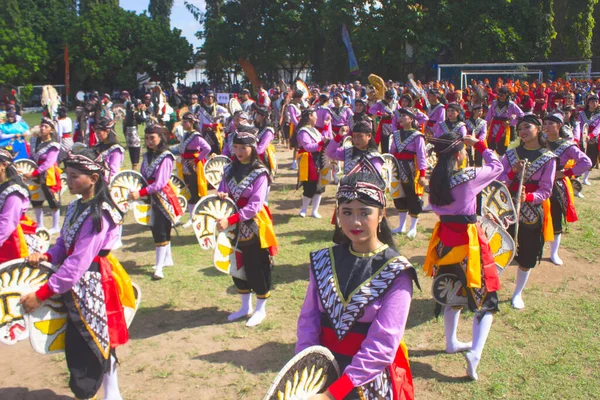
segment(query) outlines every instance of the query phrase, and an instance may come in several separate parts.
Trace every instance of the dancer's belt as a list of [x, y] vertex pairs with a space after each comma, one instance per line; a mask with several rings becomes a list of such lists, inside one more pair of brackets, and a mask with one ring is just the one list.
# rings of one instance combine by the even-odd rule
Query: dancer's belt
[[406, 152], [402, 152], [400, 153], [394, 153], [394, 157], [399, 160], [407, 160], [411, 161], [414, 160], [415, 153]]

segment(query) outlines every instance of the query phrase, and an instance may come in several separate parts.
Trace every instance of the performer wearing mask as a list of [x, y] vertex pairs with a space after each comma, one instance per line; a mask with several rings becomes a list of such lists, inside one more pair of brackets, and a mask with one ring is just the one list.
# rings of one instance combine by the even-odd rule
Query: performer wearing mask
[[[217, 221], [217, 231], [222, 231], [235, 224], [240, 224], [238, 246], [242, 253], [242, 260], [247, 279], [243, 280], [233, 277], [233, 281], [241, 296], [242, 304], [240, 310], [229, 315], [228, 320], [232, 321], [252, 315], [245, 326], [252, 327], [261, 323], [266, 316], [266, 302], [270, 295], [272, 262], [271, 257], [277, 254], [277, 243], [269, 210], [265, 204], [270, 184], [269, 172], [260, 161], [258, 156], [256, 136], [245, 132], [236, 132], [233, 141], [233, 146], [235, 157], [232, 163], [225, 168], [224, 177], [219, 186], [217, 196], [222, 199], [229, 196], [234, 200], [238, 208], [238, 212], [227, 218], [223, 218]], [[256, 294], [257, 300], [256, 308], [253, 313], [251, 295], [252, 291]]]
[[389, 153], [390, 137], [394, 129], [392, 125], [392, 117], [397, 107], [397, 103], [394, 101], [395, 93], [391, 88], [384, 93], [384, 99], [378, 101], [374, 105], [370, 107], [368, 113], [373, 116], [377, 116], [381, 118], [378, 125], [375, 138], [375, 143], [380, 144], [381, 142], [381, 153]]
[[15, 259], [23, 258], [29, 255], [25, 239], [24, 234], [35, 234], [36, 224], [31, 221], [25, 215], [30, 205], [29, 196], [29, 192], [13, 164], [14, 156], [9, 150], [0, 148], [0, 264]]
[[441, 100], [443, 98], [443, 94], [438, 88], [434, 88], [429, 90], [427, 94], [427, 98], [430, 104], [427, 114], [429, 119], [426, 124], [425, 130], [425, 134], [433, 136], [437, 130], [437, 125], [446, 119], [446, 110]]
[[[536, 115], [526, 115], [517, 122], [517, 129], [520, 140], [519, 146], [513, 149], [509, 149], [502, 160], [503, 172], [499, 179], [505, 182], [513, 196], [514, 203], [521, 202], [519, 225], [519, 235], [515, 240], [517, 247], [517, 252], [514, 259], [518, 264], [515, 290], [512, 299], [512, 306], [517, 309], [523, 309], [525, 305], [522, 297], [522, 293], [530, 274], [532, 268], [536, 266], [541, 258], [544, 242], [553, 242], [552, 221], [550, 209], [550, 198], [555, 179], [556, 163], [556, 156], [545, 147], [546, 143], [541, 130], [542, 123]], [[524, 187], [520, 198], [515, 198], [518, 193], [521, 173], [525, 173], [523, 183]], [[515, 226], [513, 225], [507, 230], [514, 235]], [[529, 162], [527, 170], [523, 169], [525, 159]]]
[[511, 140], [511, 127], [516, 126], [518, 119], [524, 116], [523, 111], [513, 102], [509, 98], [509, 89], [503, 86], [498, 89], [498, 98], [493, 101], [486, 115], [485, 119], [489, 129], [487, 141], [489, 148], [496, 151], [500, 156], [504, 155]]
[[[474, 104], [469, 107], [471, 108], [470, 117], [465, 122], [467, 130], [467, 134], [476, 138], [476, 139], [485, 141], [487, 134], [487, 122], [481, 118], [483, 114], [483, 104]], [[469, 165], [480, 167], [482, 166], [482, 153], [476, 151], [474, 155], [471, 147], [467, 149], [469, 160]]]
[[298, 142], [298, 156], [299, 160], [298, 175], [298, 180], [303, 186], [302, 208], [299, 214], [303, 219], [306, 215], [308, 207], [312, 201], [312, 217], [317, 218], [322, 218], [318, 211], [322, 195], [326, 189], [320, 183], [320, 171], [324, 166], [324, 158], [322, 152], [324, 144], [323, 137], [314, 125], [316, 122], [316, 115], [315, 111], [311, 109], [302, 111], [302, 115], [294, 134], [297, 138]]
[[453, 102], [449, 103], [447, 108], [446, 113], [447, 118], [439, 123], [435, 129], [434, 133], [434, 137], [438, 137], [444, 134], [453, 133], [458, 134], [464, 137], [467, 133], [467, 128], [465, 123], [463, 122], [461, 114], [463, 110], [462, 106], [459, 103]]
[[198, 95], [196, 94], [192, 94], [190, 97], [190, 103], [188, 106], [189, 111], [196, 115], [201, 111], [199, 110], [201, 106], [198, 102]]
[[353, 114], [352, 110], [348, 107], [344, 105], [343, 101], [342, 94], [338, 92], [333, 97], [333, 107], [330, 108], [331, 112], [331, 122], [332, 134], [338, 134], [341, 128], [350, 126], [350, 121], [352, 120]]
[[211, 150], [211, 146], [205, 141], [197, 130], [198, 126], [198, 121], [196, 115], [190, 111], [184, 114], [182, 118], [182, 127], [184, 131], [183, 139], [179, 145], [179, 153], [181, 157], [181, 166], [184, 181], [189, 190], [191, 197], [188, 203], [188, 210], [191, 218], [182, 226], [185, 228], [191, 227], [194, 207], [200, 198], [208, 195], [208, 183], [204, 174], [204, 165]]
[[548, 139], [547, 147], [558, 157], [556, 165], [555, 179], [550, 200], [554, 239], [551, 244], [551, 261], [557, 265], [563, 265], [562, 261], [558, 254], [563, 228], [563, 218], [568, 222], [574, 222], [578, 220], [574, 202], [574, 195], [570, 180], [573, 176], [577, 176], [591, 168], [592, 163], [588, 156], [578, 148], [575, 142], [564, 136], [562, 113], [550, 113], [543, 119], [543, 127]]
[[112, 179], [121, 169], [124, 157], [124, 150], [118, 143], [114, 129], [114, 121], [106, 117], [101, 117], [95, 127], [96, 134], [99, 142], [94, 148], [108, 165], [109, 169], [107, 176], [106, 175], [108, 185]]
[[[589, 157], [592, 163], [592, 168], [596, 167], [598, 160], [600, 143], [599, 139], [600, 135], [600, 114], [599, 99], [598, 95], [592, 92], [592, 94], [588, 95], [585, 102], [585, 108], [579, 112], [579, 121], [582, 128], [581, 141], [585, 146], [586, 155]], [[591, 185], [589, 178], [591, 171], [591, 169], [583, 173], [583, 183], [586, 185]], [[587, 134], [587, 143], [583, 143], [586, 141], [586, 132]]]
[[150, 185], [139, 191], [130, 193], [129, 199], [135, 201], [141, 197], [150, 196], [154, 220], [151, 229], [156, 249], [156, 263], [153, 278], [157, 280], [164, 278], [163, 267], [174, 265], [171, 252], [171, 230], [177, 219], [183, 212], [170, 182], [170, 178], [173, 168], [174, 155], [168, 150], [166, 139], [167, 132], [165, 128], [157, 124], [147, 126], [145, 133], [147, 151], [144, 155], [140, 172]]
[[[438, 276], [442, 274], [449, 274], [457, 276], [463, 284], [468, 298], [468, 308], [475, 313], [472, 329], [473, 342], [464, 343], [457, 340], [457, 329], [462, 307], [444, 306], [444, 326], [447, 354], [466, 351], [467, 373], [474, 380], [478, 379], [477, 369], [493, 320], [493, 312], [498, 311], [498, 299], [496, 291], [500, 288], [497, 270], [489, 244], [482, 229], [477, 223], [476, 211], [478, 194], [502, 173], [502, 164], [493, 151], [486, 148], [485, 142], [470, 136], [463, 137], [456, 133], [447, 133], [432, 141], [439, 159], [431, 174], [429, 202], [440, 221], [436, 224], [430, 241], [423, 271], [429, 276]], [[481, 153], [486, 165], [481, 168], [461, 168], [467, 157], [465, 145], [472, 146]], [[436, 308], [436, 316], [441, 310], [439, 304]]]
[[135, 102], [131, 100], [129, 92], [123, 90], [121, 97], [124, 103], [125, 113], [125, 117], [123, 121], [123, 131], [125, 134], [127, 146], [133, 170], [137, 170], [139, 166], [141, 142], [138, 132], [137, 126], [145, 121], [145, 119], [137, 113]]
[[[56, 133], [55, 122], [44, 116], [39, 126], [40, 136], [36, 142], [32, 152], [31, 158], [37, 163], [38, 168], [31, 173], [23, 174], [25, 180], [35, 179], [39, 182], [46, 201], [52, 212], [53, 225], [49, 232], [54, 235], [60, 231], [60, 200], [61, 182], [60, 177], [61, 171], [57, 164], [60, 151], [60, 145], [55, 137]], [[43, 229], [43, 206], [44, 200], [40, 201], [32, 201], [32, 205], [35, 211], [37, 226]]]
[[271, 125], [270, 112], [269, 108], [261, 106], [254, 106], [254, 126], [258, 129], [257, 138], [257, 150], [260, 160], [267, 168], [272, 177], [275, 172], [276, 164], [275, 147], [270, 143], [274, 140], [275, 130]]
[[331, 349], [343, 375], [327, 388], [326, 393], [314, 396], [310, 399], [414, 399], [414, 389], [406, 345], [403, 339], [412, 296], [413, 281], [418, 284], [415, 272], [409, 261], [398, 253], [385, 218], [385, 183], [371, 164], [363, 160], [354, 171], [342, 178], [336, 196], [337, 202], [336, 209], [344, 236], [342, 244], [312, 252], [307, 293], [298, 319], [296, 353], [316, 344]]
[[[117, 346], [125, 344], [128, 340], [128, 331], [122, 306], [136, 307], [129, 277], [110, 251], [118, 236], [118, 227], [123, 216], [112, 200], [103, 176], [105, 167], [93, 149], [84, 149], [74, 153], [70, 153], [65, 161], [68, 185], [72, 194], [82, 196], [68, 206], [65, 222], [55, 245], [45, 254], [35, 253], [27, 258], [28, 262], [35, 266], [41, 261], [48, 261], [59, 268], [38, 291], [23, 295], [20, 301], [26, 312], [30, 313], [39, 307], [43, 301], [56, 294], [61, 295], [68, 314], [65, 341], [65, 356], [70, 376], [69, 385], [76, 398], [87, 399], [95, 397], [101, 385], [104, 385], [104, 399], [121, 400], [116, 369], [117, 360], [115, 350]], [[116, 280], [129, 283], [117, 288]]]
[[426, 155], [424, 135], [413, 127], [416, 116], [414, 109], [410, 108], [402, 108], [398, 110], [400, 115], [399, 122], [401, 128], [393, 133], [390, 153], [398, 160], [399, 172], [398, 178], [402, 185], [401, 197], [394, 200], [394, 204], [399, 213], [399, 226], [391, 232], [396, 233], [404, 233], [406, 218], [410, 214], [411, 222], [407, 237], [412, 239], [416, 237], [419, 215], [423, 211], [421, 197], [424, 192], [426, 167]]

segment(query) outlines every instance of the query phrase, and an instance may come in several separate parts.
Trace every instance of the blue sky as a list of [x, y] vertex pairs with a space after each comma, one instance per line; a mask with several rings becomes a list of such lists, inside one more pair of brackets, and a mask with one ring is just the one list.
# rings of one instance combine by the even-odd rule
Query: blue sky
[[[201, 42], [195, 37], [195, 33], [199, 30], [199, 24], [193, 17], [186, 8], [184, 4], [184, 0], [174, 0], [174, 3], [171, 15], [171, 26], [182, 30], [182, 35], [186, 37], [191, 44], [195, 47], [200, 46]], [[149, 0], [120, 0], [120, 6], [126, 10], [133, 11], [139, 14], [147, 10]], [[191, 3], [204, 10], [205, 6], [205, 0], [188, 0], [188, 3]]]

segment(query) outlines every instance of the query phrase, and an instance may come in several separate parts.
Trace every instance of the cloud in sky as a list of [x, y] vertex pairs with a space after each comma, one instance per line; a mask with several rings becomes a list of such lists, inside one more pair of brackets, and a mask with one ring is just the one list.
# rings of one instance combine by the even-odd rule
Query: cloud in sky
[[[195, 47], [199, 47], [201, 45], [201, 41], [195, 37], [195, 33], [199, 30], [200, 26], [184, 5], [184, 0], [175, 0], [172, 10], [171, 17], [171, 27], [182, 30], [182, 35], [187, 38], [190, 43]], [[147, 10], [149, 0], [120, 0], [120, 6], [124, 9], [130, 11], [134, 11], [139, 14], [140, 14]], [[205, 8], [205, 0], [188, 0], [188, 2], [197, 6], [203, 11]]]

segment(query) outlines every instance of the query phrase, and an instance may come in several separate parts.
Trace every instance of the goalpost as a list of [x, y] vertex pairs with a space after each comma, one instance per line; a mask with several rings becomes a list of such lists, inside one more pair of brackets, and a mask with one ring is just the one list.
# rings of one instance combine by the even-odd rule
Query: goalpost
[[469, 83], [468, 76], [473, 75], [510, 75], [514, 76], [523, 75], [537, 75], [540, 82], [543, 81], [543, 72], [540, 70], [470, 70], [466, 71], [462, 70], [461, 73], [461, 80], [460, 87], [462, 91]]
[[[439, 64], [437, 67], [437, 80], [442, 81], [442, 73], [444, 70], [455, 69], [460, 69], [461, 71], [493, 69], [494, 70], [513, 70], [517, 71], [520, 68], [536, 67], [542, 69], [549, 67], [563, 65], [572, 65], [577, 66], [586, 65], [587, 73], [591, 75], [592, 61], [588, 59], [587, 60], [543, 62], [522, 62], [500, 63], [484, 63], [462, 64]], [[455, 78], [458, 79], [458, 71], [455, 71], [456, 75]], [[452, 77], [446, 77], [446, 79], [450, 79]]]
[[600, 77], [600, 72], [567, 72], [566, 75], [566, 79], [569, 80], [572, 78], [581, 79], [585, 79], [596, 78]]

